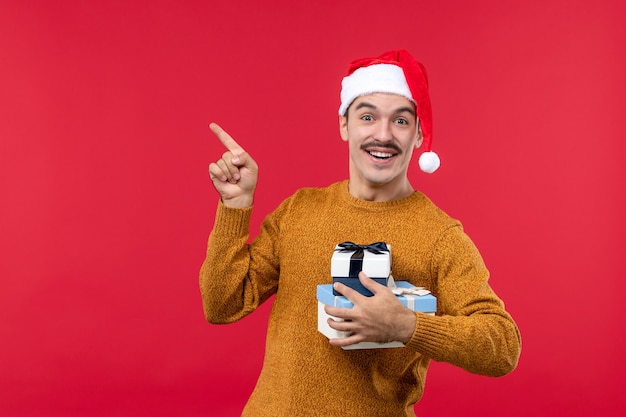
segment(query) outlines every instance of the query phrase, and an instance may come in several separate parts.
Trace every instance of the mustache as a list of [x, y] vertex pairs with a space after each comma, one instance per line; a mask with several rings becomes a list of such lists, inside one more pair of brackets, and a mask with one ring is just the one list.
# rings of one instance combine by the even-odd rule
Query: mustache
[[394, 143], [385, 142], [385, 143], [378, 141], [372, 141], [364, 143], [360, 146], [361, 150], [367, 151], [366, 150], [371, 147], [382, 148], [393, 150], [398, 154], [403, 154], [402, 150], [399, 146]]

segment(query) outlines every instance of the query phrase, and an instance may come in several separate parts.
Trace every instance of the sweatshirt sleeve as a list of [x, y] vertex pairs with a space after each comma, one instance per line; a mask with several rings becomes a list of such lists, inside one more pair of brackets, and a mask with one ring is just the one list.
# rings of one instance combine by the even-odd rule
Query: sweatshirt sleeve
[[447, 362], [473, 373], [490, 376], [500, 376], [511, 372], [517, 365], [521, 349], [521, 340], [518, 328], [510, 315], [506, 311], [503, 303], [488, 285], [489, 273], [476, 247], [459, 225], [446, 230], [438, 241], [433, 251], [431, 269], [436, 287], [433, 293], [437, 296], [438, 312], [435, 317], [416, 312], [416, 324], [414, 333], [407, 345], [434, 360]]
[[275, 249], [278, 232], [277, 212], [273, 213], [266, 218], [259, 234], [252, 243], [248, 245], [250, 220], [252, 208], [238, 209], [225, 206], [219, 201], [213, 228], [209, 237], [206, 257], [200, 269], [199, 283], [205, 317], [211, 323], [229, 323], [237, 321], [253, 311], [277, 290], [279, 272], [279, 263]]

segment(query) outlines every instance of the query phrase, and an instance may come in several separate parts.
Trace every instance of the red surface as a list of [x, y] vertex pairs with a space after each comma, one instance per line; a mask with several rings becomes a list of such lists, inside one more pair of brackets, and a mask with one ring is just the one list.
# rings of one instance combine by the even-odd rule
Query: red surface
[[625, 71], [626, 7], [620, 0], [427, 2], [322, 1], [318, 2], [192, 1], [28, 2], [0, 1], [0, 416], [237, 416], [252, 389], [262, 362], [268, 305], [237, 324], [217, 327], [204, 322], [196, 279], [217, 201], [205, 168], [224, 151], [206, 126], [217, 120], [258, 160], [261, 172], [253, 225], [298, 187], [328, 184], [347, 176], [347, 149], [339, 137], [336, 115], [340, 80], [350, 59], [407, 47], [429, 70], [434, 116], [434, 148], [442, 158], [441, 170], [429, 177], [412, 165], [412, 183], [465, 225], [492, 270], [492, 283], [517, 321], [523, 334], [523, 352], [518, 369], [505, 378], [492, 379], [468, 374], [443, 363], [432, 365], [423, 401], [415, 408], [420, 416], [618, 416], [624, 411], [624, 361], [624, 239]]

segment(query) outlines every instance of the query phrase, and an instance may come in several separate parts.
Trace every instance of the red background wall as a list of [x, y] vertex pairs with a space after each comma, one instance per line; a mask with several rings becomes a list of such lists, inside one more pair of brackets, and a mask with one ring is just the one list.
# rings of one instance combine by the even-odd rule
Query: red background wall
[[261, 174], [253, 222], [255, 232], [262, 217], [298, 187], [324, 185], [347, 176], [347, 149], [338, 134], [336, 114], [340, 80], [350, 59], [405, 47], [426, 64], [430, 74], [435, 126], [434, 147], [443, 159], [442, 169], [430, 177], [412, 167], [412, 183], [465, 225], [492, 270], [492, 284], [518, 322], [523, 335], [523, 352], [518, 369], [500, 380], [476, 376], [444, 364], [432, 364], [423, 401], [415, 407], [420, 416], [618, 416], [624, 411], [624, 262], [620, 255], [624, 245], [625, 70], [626, 8], [621, 0], [439, 1], [171, 1], [0, 1], [0, 414], [4, 416], [237, 416], [256, 381], [262, 360], [268, 305], [235, 325], [215, 326], [204, 322], [196, 279], [217, 200], [205, 169], [223, 150], [207, 128], [209, 121], [219, 121], [260, 162]]

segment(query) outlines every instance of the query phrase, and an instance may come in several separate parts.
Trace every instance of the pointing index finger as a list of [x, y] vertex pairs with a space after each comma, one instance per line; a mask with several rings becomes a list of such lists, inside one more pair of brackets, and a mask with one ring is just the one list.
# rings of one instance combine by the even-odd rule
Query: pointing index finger
[[218, 138], [221, 142], [229, 151], [233, 152], [233, 154], [238, 155], [245, 152], [243, 148], [222, 128], [218, 124], [214, 123], [210, 123], [209, 127], [211, 130]]

